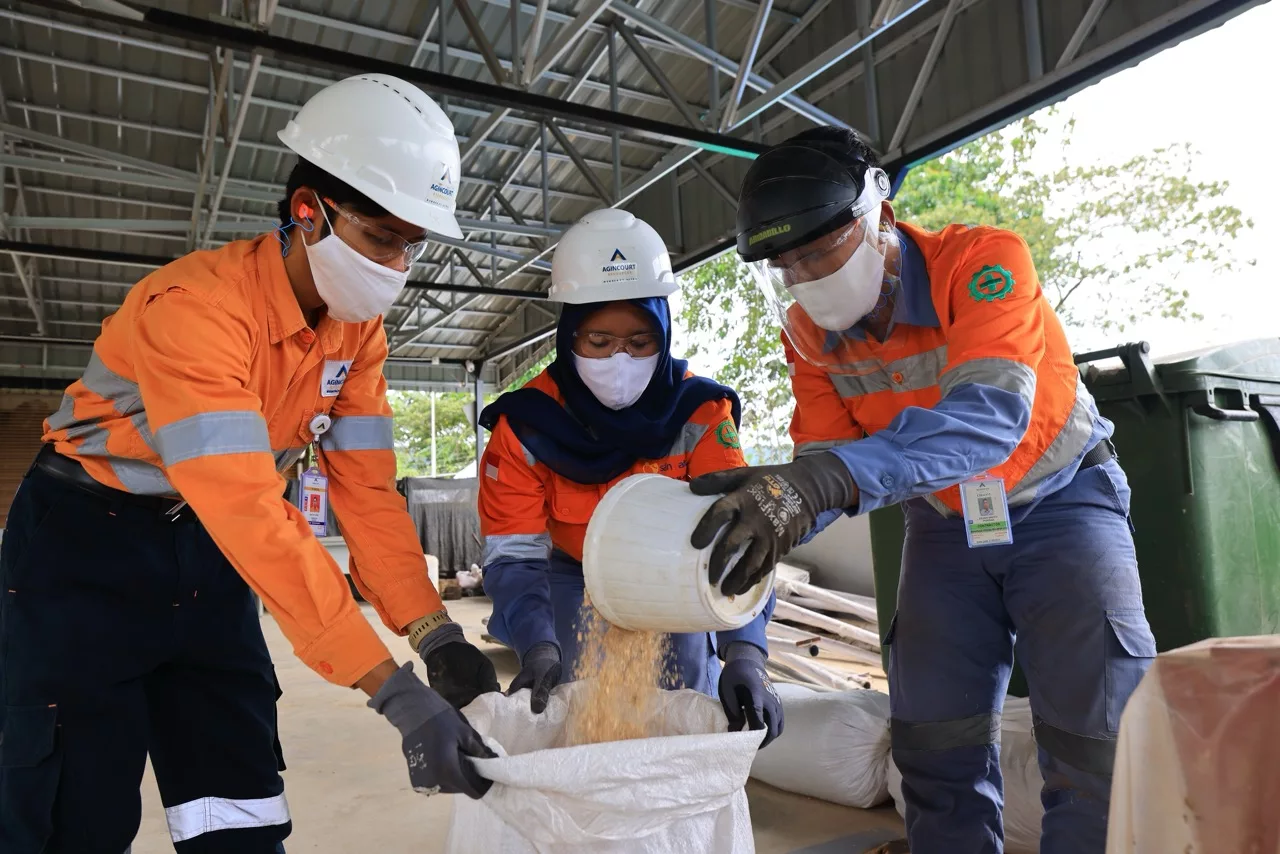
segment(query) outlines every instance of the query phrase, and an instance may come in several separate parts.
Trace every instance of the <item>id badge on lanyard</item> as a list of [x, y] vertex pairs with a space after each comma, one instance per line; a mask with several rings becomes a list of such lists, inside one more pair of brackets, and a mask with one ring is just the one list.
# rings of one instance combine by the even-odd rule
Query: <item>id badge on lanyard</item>
[[316, 537], [321, 538], [327, 536], [327, 479], [317, 468], [313, 467], [303, 473], [300, 478], [299, 506]]
[[984, 475], [973, 478], [960, 484], [961, 500], [967, 540], [970, 548], [1012, 544], [1013, 537], [1003, 479]]

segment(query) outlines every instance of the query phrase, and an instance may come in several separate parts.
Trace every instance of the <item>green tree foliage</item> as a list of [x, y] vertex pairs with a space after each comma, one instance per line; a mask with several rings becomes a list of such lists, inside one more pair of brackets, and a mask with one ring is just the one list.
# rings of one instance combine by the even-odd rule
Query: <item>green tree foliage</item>
[[[936, 231], [951, 223], [997, 226], [1015, 231], [1027, 241], [1046, 292], [1067, 326], [1119, 330], [1145, 316], [1197, 319], [1178, 276], [1227, 272], [1239, 264], [1232, 251], [1232, 240], [1252, 224], [1239, 209], [1223, 203], [1227, 182], [1198, 182], [1188, 176], [1196, 154], [1188, 144], [1162, 148], [1115, 165], [1069, 166], [1066, 159], [1074, 123], [1066, 122], [1059, 165], [1046, 169], [1042, 165], [1047, 127], [1032, 116], [1009, 129], [983, 137], [943, 157], [917, 166], [909, 174], [893, 203], [898, 218]], [[790, 392], [777, 324], [735, 254], [730, 253], [683, 275], [681, 322], [691, 343], [686, 349], [691, 356], [702, 350], [725, 359], [715, 379], [740, 391], [744, 406], [744, 446], [765, 460], [790, 452], [786, 436]]]
[[[387, 398], [393, 410], [398, 477], [431, 476], [431, 393], [418, 391], [390, 391]], [[468, 392], [443, 392], [436, 395], [436, 468], [438, 477], [447, 477], [469, 465], [475, 459], [475, 432], [466, 414], [473, 395]], [[533, 365], [510, 385], [507, 391], [521, 387], [541, 372], [554, 357], [554, 353], [549, 353]], [[497, 398], [496, 394], [486, 395], [485, 404]]]

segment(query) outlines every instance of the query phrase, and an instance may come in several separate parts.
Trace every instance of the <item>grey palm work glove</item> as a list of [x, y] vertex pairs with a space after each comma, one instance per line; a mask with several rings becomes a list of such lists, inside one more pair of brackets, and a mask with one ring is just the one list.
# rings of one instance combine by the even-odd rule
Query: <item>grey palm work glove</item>
[[[724, 595], [741, 595], [766, 576], [815, 524], [822, 511], [851, 507], [858, 492], [846, 464], [829, 451], [802, 457], [789, 464], [729, 469], [704, 475], [690, 481], [691, 491], [697, 495], [725, 494], [702, 516], [691, 537], [692, 546], [701, 549], [711, 545], [720, 529], [728, 525], [724, 535], [715, 545], [708, 565], [711, 584], [719, 583]], [[745, 545], [745, 551], [724, 576], [729, 559]]]
[[726, 663], [718, 682], [718, 693], [729, 723], [729, 731], [765, 729], [767, 733], [759, 748], [767, 746], [783, 732], [784, 718], [782, 703], [765, 670], [766, 654], [751, 642], [737, 641], [729, 644], [725, 654]]
[[480, 776], [467, 757], [491, 758], [495, 756], [463, 716], [438, 693], [427, 686], [413, 674], [413, 663], [405, 663], [387, 680], [368, 704], [395, 726], [402, 736], [402, 749], [407, 763], [411, 785], [417, 791], [429, 794], [439, 792], [460, 793], [479, 800], [493, 783]]
[[509, 686], [507, 697], [524, 688], [531, 689], [530, 709], [535, 714], [541, 714], [546, 708], [550, 693], [559, 683], [562, 673], [562, 661], [559, 647], [547, 642], [540, 642], [531, 647], [523, 657], [521, 670]]
[[423, 638], [416, 650], [426, 666], [428, 683], [456, 709], [466, 708], [479, 694], [501, 691], [493, 664], [479, 649], [466, 641], [461, 627], [455, 623], [447, 622], [437, 628]]

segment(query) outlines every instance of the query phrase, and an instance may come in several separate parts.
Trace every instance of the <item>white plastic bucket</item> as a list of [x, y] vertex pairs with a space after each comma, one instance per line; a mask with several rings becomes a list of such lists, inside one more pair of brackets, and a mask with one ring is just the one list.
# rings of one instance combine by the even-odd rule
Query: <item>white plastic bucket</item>
[[713, 545], [699, 551], [689, 541], [701, 516], [720, 496], [695, 496], [684, 482], [656, 474], [636, 474], [621, 481], [605, 494], [590, 520], [585, 538], [583, 565], [586, 589], [593, 605], [608, 622], [625, 629], [679, 633], [732, 630], [743, 627], [761, 613], [773, 588], [773, 571], [742, 596], [725, 596], [708, 578], [708, 566]]

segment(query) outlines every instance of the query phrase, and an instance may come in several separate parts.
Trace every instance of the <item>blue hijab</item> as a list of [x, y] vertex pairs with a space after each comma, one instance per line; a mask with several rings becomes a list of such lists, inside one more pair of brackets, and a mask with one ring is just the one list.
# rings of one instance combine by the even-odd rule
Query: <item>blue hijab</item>
[[688, 362], [671, 357], [671, 310], [664, 296], [628, 300], [652, 319], [662, 338], [657, 367], [644, 393], [634, 405], [615, 411], [601, 404], [578, 376], [573, 359], [574, 335], [586, 317], [606, 303], [564, 304], [556, 335], [556, 357], [547, 370], [565, 399], [563, 405], [539, 389], [525, 388], [504, 394], [482, 411], [480, 425], [492, 431], [504, 414], [517, 437], [531, 454], [558, 474], [580, 484], [604, 484], [627, 471], [639, 460], [664, 458], [692, 414], [707, 401], [730, 399], [735, 427], [740, 419], [740, 402], [734, 390], [703, 377], [685, 378]]

